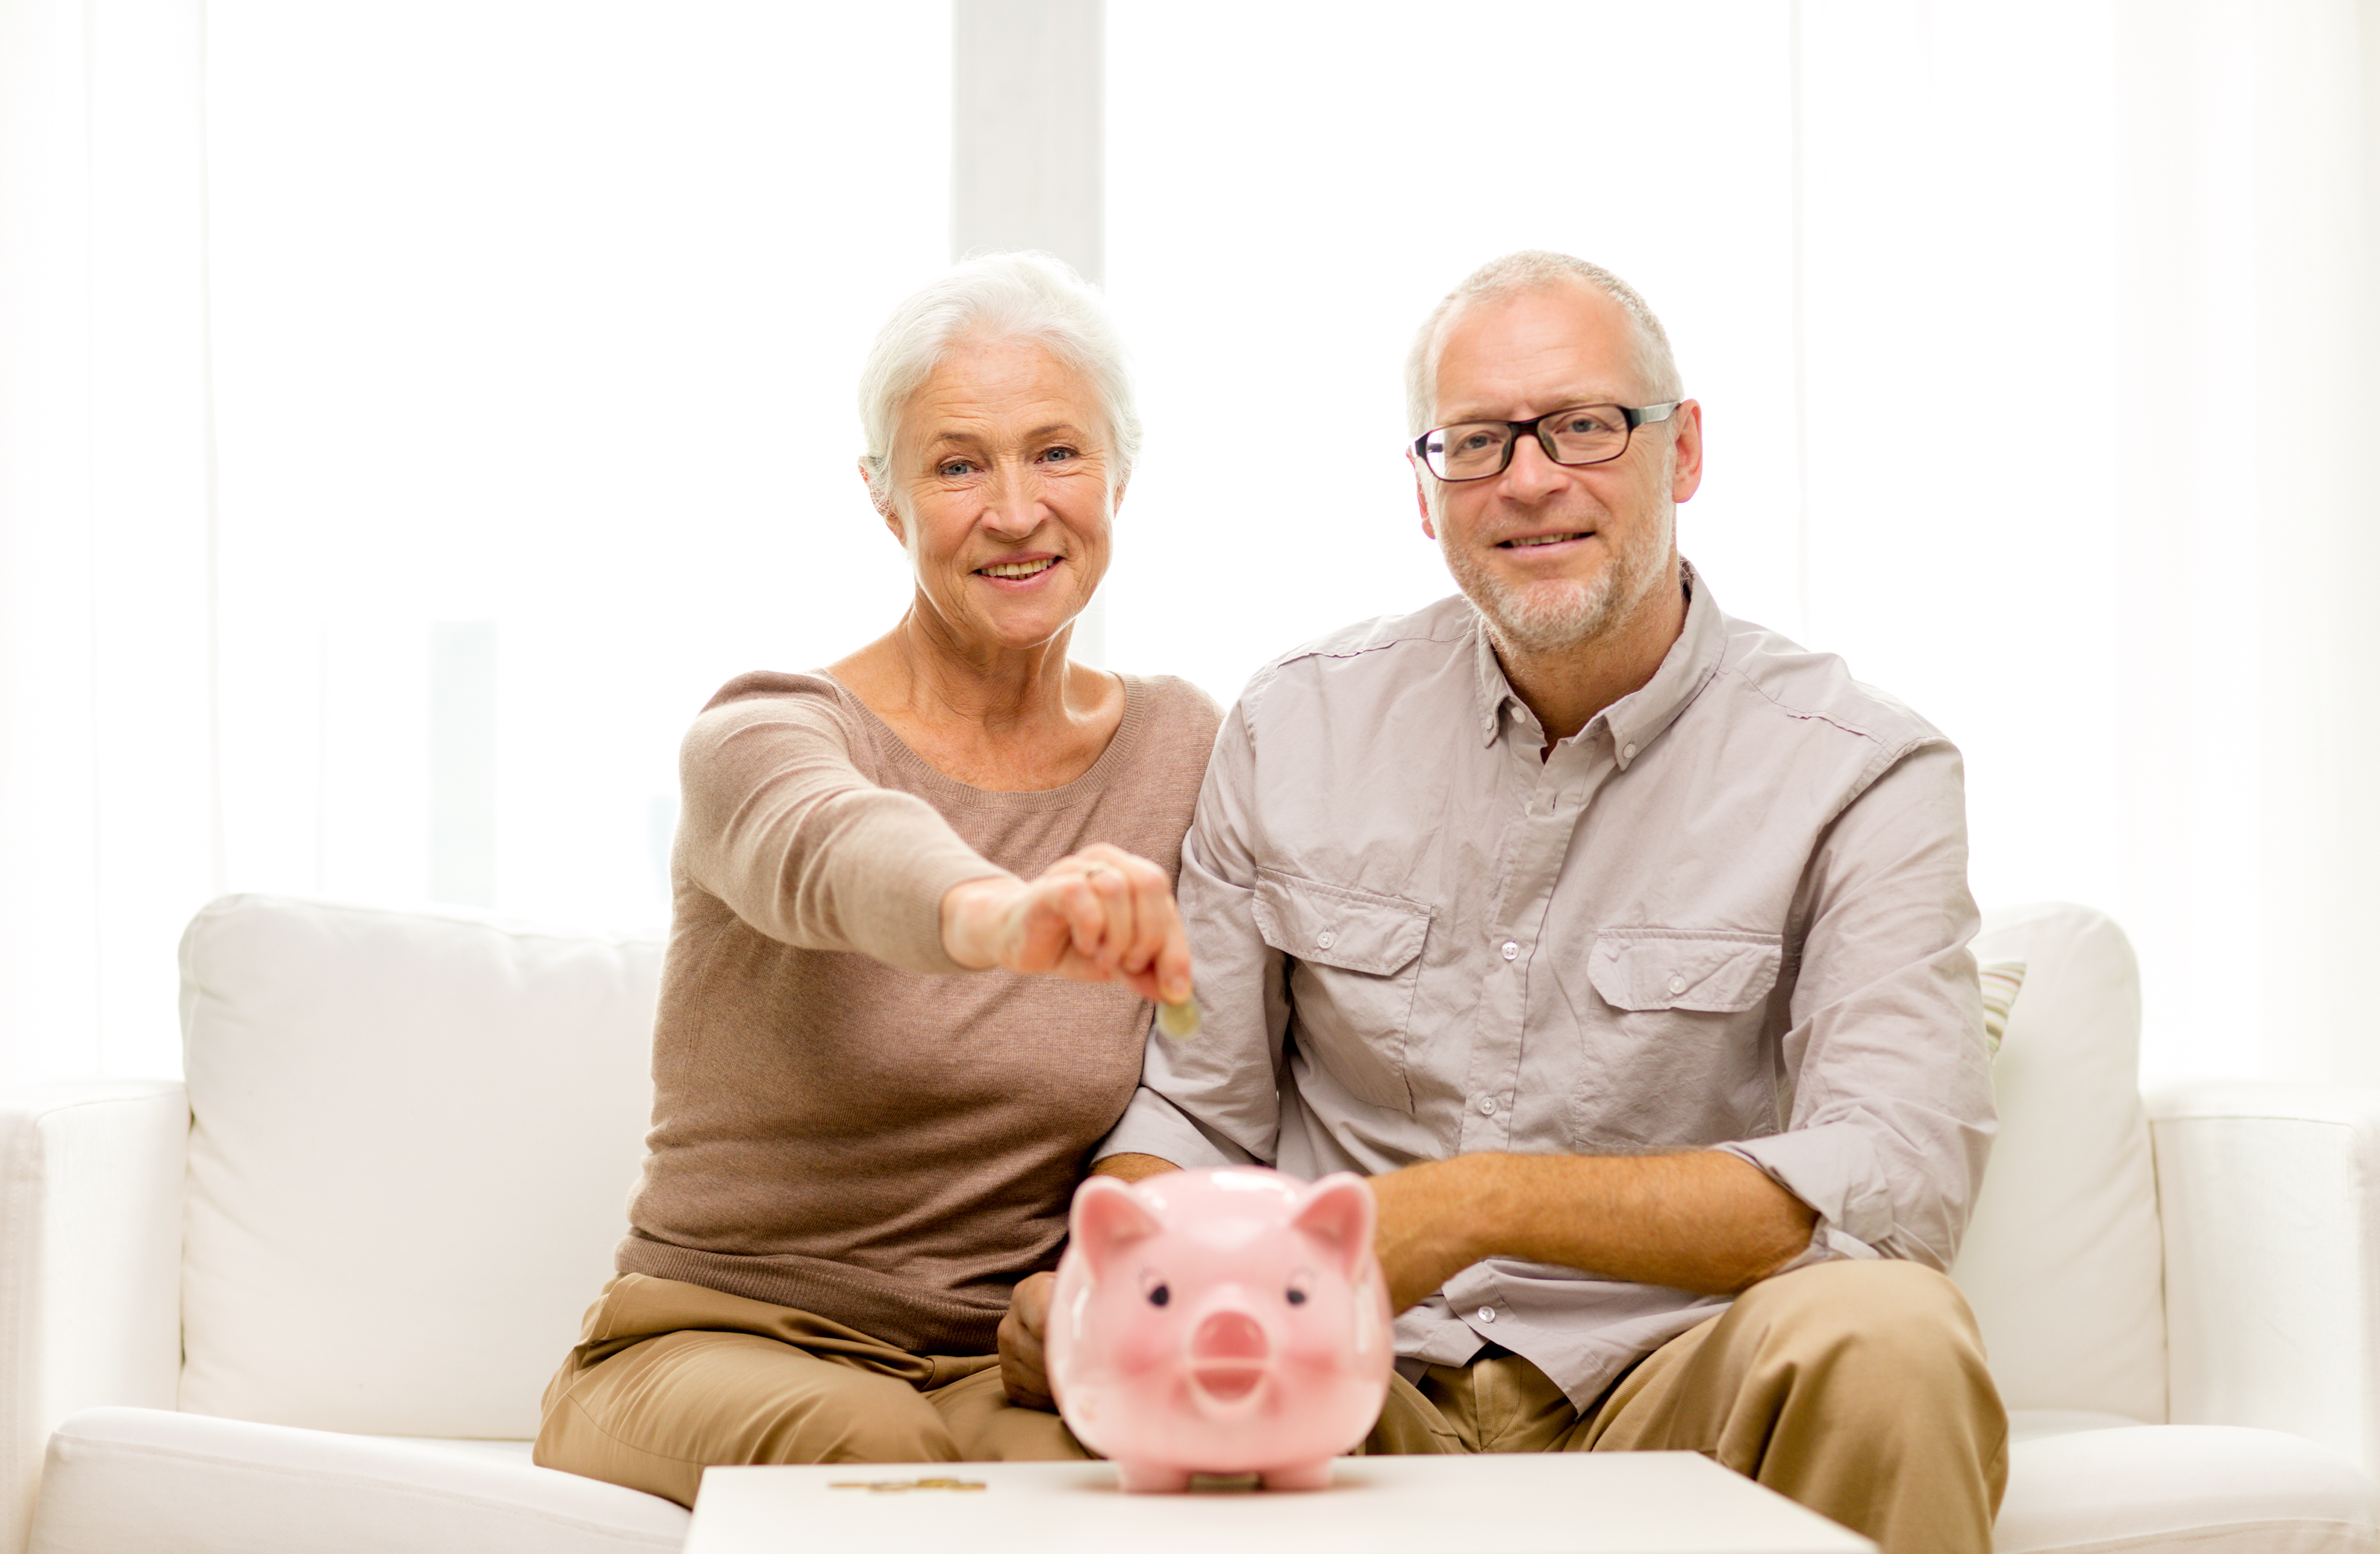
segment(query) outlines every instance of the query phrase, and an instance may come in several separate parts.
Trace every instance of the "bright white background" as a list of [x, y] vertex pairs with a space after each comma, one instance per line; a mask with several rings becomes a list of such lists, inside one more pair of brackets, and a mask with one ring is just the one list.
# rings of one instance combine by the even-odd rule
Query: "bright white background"
[[[225, 829], [233, 885], [387, 900], [423, 895], [429, 871], [431, 628], [440, 622], [493, 622], [497, 674], [494, 905], [551, 920], [634, 927], [666, 916], [665, 853], [675, 785], [675, 735], [719, 683], [746, 667], [813, 665], [889, 624], [906, 599], [898, 549], [873, 520], [853, 467], [856, 367], [879, 318], [943, 260], [948, 204], [948, 5], [929, 1], [854, 7], [444, 3], [322, 6], [305, 0], [214, 0], [209, 49], [223, 619]], [[877, 62], [896, 42], [910, 64], [902, 112], [887, 113]]]
[[[1464, 271], [1509, 248], [1563, 248], [1628, 274], [1665, 316], [1709, 430], [1712, 471], [1680, 535], [1725, 606], [1831, 651], [1944, 726], [1968, 753], [1977, 895], [2099, 904], [2134, 935], [2147, 973], [2149, 1069], [2380, 1079], [2380, 1044], [2364, 989], [2380, 831], [2368, 814], [2380, 704], [2363, 671], [2380, 515], [2371, 471], [2380, 11], [2370, 0], [1727, 0], [1508, 6], [1111, 3], [1106, 281], [1138, 360], [1148, 432], [1104, 604], [1109, 664], [1189, 675], [1224, 700], [1264, 658], [1310, 636], [1447, 591], [1404, 474], [1399, 367], [1413, 324]], [[949, 13], [947, 3], [208, 0], [205, 9], [118, 0], [0, 0], [0, 1066], [17, 1074], [173, 1069], [173, 940], [190, 909], [222, 888], [418, 899], [433, 884], [433, 647], [460, 625], [494, 643], [491, 905], [565, 924], [657, 924], [678, 733], [717, 684], [744, 668], [813, 666], [889, 626], [906, 595], [901, 558], [861, 499], [851, 386], [875, 322], [948, 255]], [[1283, 467], [1239, 467], [1288, 423], [1302, 438]]]

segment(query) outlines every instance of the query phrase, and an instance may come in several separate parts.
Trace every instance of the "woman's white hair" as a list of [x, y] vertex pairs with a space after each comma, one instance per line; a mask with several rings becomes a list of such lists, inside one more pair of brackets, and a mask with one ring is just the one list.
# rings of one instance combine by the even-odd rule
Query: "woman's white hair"
[[1123, 344], [1100, 293], [1064, 262], [1044, 252], [1018, 251], [970, 257], [901, 302], [878, 333], [859, 382], [858, 405], [865, 443], [863, 464], [872, 497], [889, 513], [894, 491], [892, 465], [892, 443], [902, 410], [953, 346], [965, 340], [1031, 340], [1086, 379], [1108, 424], [1115, 487], [1130, 475], [1143, 437]]
[[1490, 261], [1465, 278], [1436, 306], [1418, 331], [1407, 358], [1405, 382], [1410, 433], [1417, 437], [1433, 427], [1438, 359], [1447, 326], [1454, 315], [1473, 303], [1570, 283], [1584, 284], [1614, 300], [1633, 322], [1637, 338], [1638, 368], [1646, 392], [1656, 403], [1683, 398], [1682, 383], [1664, 326], [1639, 293], [1615, 274], [1595, 264], [1555, 251], [1533, 249], [1515, 252]]

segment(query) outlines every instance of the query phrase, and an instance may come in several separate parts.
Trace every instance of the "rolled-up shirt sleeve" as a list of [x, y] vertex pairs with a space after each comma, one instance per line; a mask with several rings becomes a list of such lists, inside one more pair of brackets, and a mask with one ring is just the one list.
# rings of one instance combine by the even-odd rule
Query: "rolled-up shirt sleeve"
[[1783, 1132], [1718, 1147], [1762, 1170], [1820, 1215], [1810, 1257], [1883, 1256], [1947, 1269], [1955, 1255], [1981, 1180], [1996, 1125], [1975, 964], [1967, 946], [1980, 922], [1967, 882], [1962, 770], [1955, 748], [1934, 742], [1901, 755], [1836, 817], [1812, 855], [1800, 894], [1805, 925], [1780, 1057], [1791, 1088], [1791, 1114]]
[[1242, 702], [1227, 718], [1203, 783], [1193, 823], [1184, 840], [1177, 897], [1195, 959], [1194, 970], [1204, 1019], [1196, 1036], [1178, 1042], [1151, 1030], [1140, 1088], [1097, 1154], [1146, 1153], [1184, 1167], [1274, 1162], [1279, 1151], [1281, 1065], [1289, 1011], [1281, 953], [1264, 942], [1255, 915], [1255, 749]]

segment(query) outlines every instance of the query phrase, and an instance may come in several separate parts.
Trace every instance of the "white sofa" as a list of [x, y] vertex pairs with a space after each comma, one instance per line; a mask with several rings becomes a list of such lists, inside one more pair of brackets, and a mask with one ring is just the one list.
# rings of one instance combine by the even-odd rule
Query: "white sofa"
[[[538, 1396], [608, 1270], [648, 1112], [647, 1041], [661, 955], [653, 941], [534, 932], [477, 917], [238, 895], [204, 909], [182, 946], [188, 1083], [89, 1083], [0, 1094], [0, 1554], [237, 1554], [676, 1549], [688, 1515], [669, 1502], [530, 1464]], [[2098, 913], [2056, 905], [1993, 915], [1978, 953], [2028, 967], [1996, 1064], [2004, 1130], [1957, 1275], [1976, 1305], [2017, 1427], [2001, 1550], [2380, 1550], [2380, 1096], [2233, 1084], [2191, 1086], [2143, 1105], [2136, 1088], [2137, 976], [2121, 932]]]

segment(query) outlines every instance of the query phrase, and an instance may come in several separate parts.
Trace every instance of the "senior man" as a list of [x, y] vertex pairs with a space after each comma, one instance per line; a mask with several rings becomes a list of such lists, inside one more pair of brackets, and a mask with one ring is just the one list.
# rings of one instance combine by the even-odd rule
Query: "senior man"
[[[1401, 1362], [1368, 1451], [1697, 1450], [1900, 1551], [1985, 1550], [2006, 1472], [2006, 1421], [1971, 1313], [1947, 1277], [1994, 1127], [1974, 965], [1960, 756], [1937, 730], [1827, 657], [1725, 613], [1674, 545], [1674, 510], [1700, 483], [1704, 433], [1657, 317], [1623, 281], [1580, 260], [1533, 251], [1494, 261], [1465, 280], [1424, 322], [1407, 370], [1420, 514], [1463, 592], [1410, 616], [1363, 624], [1280, 658], [1254, 677], [1222, 731], [1184, 848], [1180, 892], [1208, 1015], [1196, 1040], [1151, 1039], [1142, 1085], [1097, 1169], [1132, 1179], [1172, 1167], [1258, 1161], [1306, 1177], [1350, 1169], [1373, 1179]], [[1009, 1333], [1013, 1386], [1033, 1391], [1035, 1290]]]

